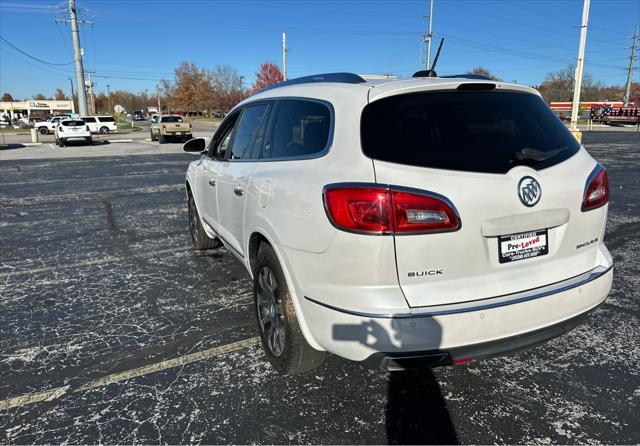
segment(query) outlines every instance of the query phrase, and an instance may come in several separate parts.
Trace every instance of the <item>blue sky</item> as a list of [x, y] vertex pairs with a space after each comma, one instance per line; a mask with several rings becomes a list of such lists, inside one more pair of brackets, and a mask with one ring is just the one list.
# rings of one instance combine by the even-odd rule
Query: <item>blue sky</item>
[[[289, 77], [333, 71], [349, 71], [361, 74], [394, 74], [407, 77], [420, 67], [420, 35], [425, 32], [428, 1], [280, 1], [276, 2], [132, 0], [76, 0], [78, 5], [87, 9], [96, 23], [81, 27], [86, 67], [96, 73], [97, 91], [122, 89], [134, 91], [153, 90], [161, 78], [172, 79], [175, 67], [184, 59], [212, 69], [218, 64], [228, 64], [238, 69], [248, 85], [252, 83], [259, 64], [267, 59], [281, 64], [281, 32], [287, 32], [288, 50], [287, 66]], [[561, 68], [576, 60], [583, 0], [494, 1], [434, 0], [433, 26], [437, 39], [444, 37], [445, 41], [437, 72], [444, 74], [460, 73], [480, 65], [506, 80], [531, 85], [539, 84], [549, 72]], [[596, 80], [619, 85], [625, 81], [631, 35], [640, 18], [640, 0], [591, 0], [585, 69]], [[72, 61], [71, 41], [68, 25], [54, 23], [50, 9], [62, 1], [4, 0], [0, 4], [0, 36], [31, 55], [46, 61], [61, 63]], [[53, 66], [34, 61], [2, 43], [0, 47], [0, 91], [22, 98], [41, 92], [48, 96], [58, 87], [69, 90], [68, 77], [73, 77], [73, 65]]]

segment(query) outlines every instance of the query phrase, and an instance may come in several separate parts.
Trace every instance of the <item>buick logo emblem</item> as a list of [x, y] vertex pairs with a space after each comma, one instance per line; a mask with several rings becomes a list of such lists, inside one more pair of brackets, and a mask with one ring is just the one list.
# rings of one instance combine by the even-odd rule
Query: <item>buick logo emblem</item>
[[541, 188], [538, 182], [533, 178], [529, 176], [525, 176], [519, 181], [518, 186], [518, 195], [521, 201], [525, 206], [530, 207], [535, 206], [539, 201], [541, 197]]

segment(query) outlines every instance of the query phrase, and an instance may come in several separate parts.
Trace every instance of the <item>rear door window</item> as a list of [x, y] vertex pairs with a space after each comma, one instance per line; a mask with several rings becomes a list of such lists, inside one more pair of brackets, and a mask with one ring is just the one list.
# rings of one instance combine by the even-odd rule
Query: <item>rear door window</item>
[[99, 117], [99, 120], [102, 122], [115, 122], [115, 119], [112, 117]]
[[95, 123], [96, 121], [97, 120], [93, 117], [87, 117], [83, 118], [85, 122], [90, 123]]
[[366, 106], [362, 114], [361, 129], [361, 140], [364, 153], [369, 157], [378, 160], [410, 165], [451, 170], [491, 173], [505, 173], [517, 165], [526, 165], [538, 170], [554, 165], [569, 158], [579, 150], [579, 143], [539, 96], [528, 93], [497, 91], [444, 91], [440, 92], [424, 92], [393, 96], [376, 101]]
[[275, 115], [270, 136], [264, 147], [263, 158], [295, 158], [312, 156], [325, 151], [329, 144], [331, 129], [331, 111], [326, 104], [316, 101], [292, 99], [277, 100], [277, 106], [274, 111]]

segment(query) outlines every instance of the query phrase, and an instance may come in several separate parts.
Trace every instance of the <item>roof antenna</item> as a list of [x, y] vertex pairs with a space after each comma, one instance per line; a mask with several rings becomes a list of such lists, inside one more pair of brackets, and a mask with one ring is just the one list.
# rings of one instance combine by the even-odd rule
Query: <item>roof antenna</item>
[[427, 70], [422, 70], [415, 73], [414, 73], [412, 77], [437, 77], [436, 71], [435, 71], [441, 50], [442, 46], [443, 46], [444, 38], [442, 38], [435, 56], [434, 61], [431, 67], [431, 69]]

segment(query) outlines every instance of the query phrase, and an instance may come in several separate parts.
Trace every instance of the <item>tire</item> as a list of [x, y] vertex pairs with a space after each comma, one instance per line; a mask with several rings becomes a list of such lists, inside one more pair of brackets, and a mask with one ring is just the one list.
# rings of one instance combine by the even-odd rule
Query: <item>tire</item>
[[160, 134], [159, 133], [158, 138], [159, 144], [164, 144], [166, 141], [166, 137], [164, 135]]
[[206, 233], [201, 223], [193, 195], [189, 193], [188, 201], [189, 225], [192, 241], [196, 250], [216, 249], [222, 245], [218, 239], [209, 237]]
[[93, 145], [93, 140], [91, 137], [86, 140], [89, 145]]
[[58, 141], [58, 146], [60, 147], [64, 147], [66, 143], [64, 139], [62, 138], [61, 137]]
[[152, 130], [150, 130], [150, 137], [151, 141], [156, 141], [156, 139]]
[[41, 135], [48, 135], [49, 133], [49, 131], [47, 127], [40, 127], [39, 126], [38, 131]]
[[321, 365], [327, 353], [316, 350], [308, 344], [300, 328], [291, 297], [282, 269], [275, 253], [271, 246], [266, 243], [262, 243], [259, 248], [253, 272], [254, 306], [257, 325], [264, 352], [272, 365], [280, 374], [291, 375], [303, 373], [314, 369]]
[[109, 134], [110, 132], [109, 128], [105, 126], [99, 128], [99, 133], [102, 134]]

